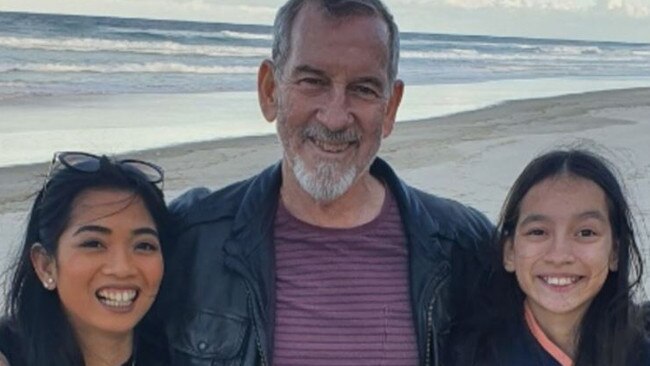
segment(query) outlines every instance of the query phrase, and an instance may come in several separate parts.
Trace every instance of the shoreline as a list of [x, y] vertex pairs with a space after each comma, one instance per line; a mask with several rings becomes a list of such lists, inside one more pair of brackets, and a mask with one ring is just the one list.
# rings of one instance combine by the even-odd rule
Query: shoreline
[[[5, 167], [32, 164], [50, 160], [53, 151], [91, 151], [115, 154], [152, 149], [159, 149], [184, 143], [202, 142], [229, 138], [275, 134], [274, 125], [264, 122], [259, 109], [256, 92], [249, 91], [182, 94], [149, 94], [54, 96], [0, 104], [3, 119], [0, 123], [0, 166]], [[582, 79], [578, 78], [484, 81], [465, 84], [412, 85], [407, 88], [396, 119], [401, 123], [447, 116], [494, 106], [510, 100], [521, 100], [543, 98], [605, 90], [617, 90], [650, 86], [650, 77], [635, 79]]]
[[[597, 95], [606, 95], [621, 92], [632, 92], [650, 90], [650, 86], [644, 87], [621, 88], [570, 93], [558, 95], [523, 99], [508, 99], [474, 109], [460, 111], [442, 115], [398, 121], [396, 129], [402, 129], [407, 125], [412, 125], [422, 123], [438, 123], [443, 122], [452, 123], [448, 120], [471, 118], [476, 114], [483, 114], [501, 108], [507, 108], [515, 104], [544, 103], [552, 103], [568, 97], [575, 97]], [[218, 147], [230, 147], [237, 146], [250, 140], [261, 140], [276, 139], [275, 131], [261, 134], [229, 137], [220, 137], [206, 140], [185, 142], [138, 150], [131, 150], [116, 154], [114, 156], [131, 156], [152, 155], [171, 156], [178, 150], [206, 149], [206, 145]], [[40, 162], [29, 163], [0, 166], [0, 172], [18, 171], [49, 164], [49, 162]], [[266, 123], [260, 113], [259, 119], [261, 124]]]

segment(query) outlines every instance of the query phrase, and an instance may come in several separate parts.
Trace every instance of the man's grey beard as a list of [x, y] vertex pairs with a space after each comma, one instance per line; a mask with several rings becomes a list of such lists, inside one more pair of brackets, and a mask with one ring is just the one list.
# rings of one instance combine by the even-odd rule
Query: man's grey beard
[[343, 172], [338, 172], [337, 162], [329, 162], [323, 161], [318, 163], [313, 171], [308, 170], [302, 160], [298, 155], [293, 158], [292, 168], [294, 175], [302, 189], [318, 202], [331, 202], [345, 193], [352, 185], [357, 175], [357, 168], [353, 165]]

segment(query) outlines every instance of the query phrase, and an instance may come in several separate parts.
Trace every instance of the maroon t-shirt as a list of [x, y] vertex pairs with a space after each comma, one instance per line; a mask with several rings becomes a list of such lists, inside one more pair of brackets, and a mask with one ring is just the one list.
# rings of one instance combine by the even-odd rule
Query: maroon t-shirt
[[396, 201], [388, 191], [379, 217], [368, 223], [351, 229], [337, 229], [317, 227], [294, 218], [281, 203], [276, 216], [274, 238], [276, 262], [276, 314], [273, 365], [328, 365], [418, 365], [417, 347], [411, 309], [408, 282], [408, 262], [406, 241]]

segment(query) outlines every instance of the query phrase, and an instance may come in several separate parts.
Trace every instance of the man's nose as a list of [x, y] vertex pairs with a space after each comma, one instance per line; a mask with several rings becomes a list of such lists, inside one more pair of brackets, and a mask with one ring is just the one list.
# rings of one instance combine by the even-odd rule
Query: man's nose
[[325, 96], [321, 106], [319, 107], [317, 117], [318, 121], [332, 131], [338, 131], [346, 128], [352, 123], [353, 119], [346, 89], [342, 86], [334, 85]]

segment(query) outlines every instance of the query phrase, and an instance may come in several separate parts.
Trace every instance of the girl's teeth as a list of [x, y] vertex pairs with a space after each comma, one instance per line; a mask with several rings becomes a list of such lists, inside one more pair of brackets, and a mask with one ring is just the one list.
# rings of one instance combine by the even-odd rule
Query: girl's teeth
[[542, 277], [543, 280], [547, 283], [551, 285], [560, 286], [564, 286], [572, 284], [578, 281], [578, 277]]

